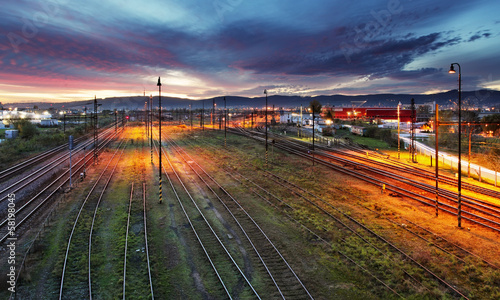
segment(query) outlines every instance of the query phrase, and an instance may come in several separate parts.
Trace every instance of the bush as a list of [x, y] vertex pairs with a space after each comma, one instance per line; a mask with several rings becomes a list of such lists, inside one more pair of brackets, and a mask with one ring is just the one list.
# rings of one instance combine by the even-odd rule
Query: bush
[[36, 135], [38, 131], [38, 128], [28, 120], [21, 120], [15, 122], [14, 125], [17, 130], [19, 130], [19, 136], [24, 139], [30, 139]]
[[370, 127], [366, 127], [365, 137], [366, 136], [372, 138], [378, 139], [385, 142], [390, 146], [397, 146], [397, 139], [393, 138], [392, 134], [390, 129], [379, 128], [374, 126], [368, 126]]

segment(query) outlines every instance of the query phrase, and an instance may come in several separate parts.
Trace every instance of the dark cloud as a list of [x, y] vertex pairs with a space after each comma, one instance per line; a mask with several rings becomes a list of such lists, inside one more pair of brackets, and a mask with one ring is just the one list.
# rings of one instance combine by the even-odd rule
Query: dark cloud
[[489, 38], [491, 35], [491, 33], [487, 31], [479, 31], [477, 32], [469, 38], [468, 42], [472, 42], [479, 39], [484, 38]]
[[[316, 49], [302, 46], [295, 41], [290, 41], [296, 50], [295, 52], [276, 51], [265, 57], [260, 57], [252, 61], [241, 61], [236, 64], [239, 68], [260, 73], [276, 73], [294, 75], [316, 75], [320, 74], [366, 76], [377, 78], [397, 74], [402, 74], [401, 70], [419, 56], [459, 43], [461, 38], [443, 38], [441, 33], [433, 33], [424, 36], [385, 40], [373, 41], [361, 48], [351, 49], [328, 49], [319, 45]], [[281, 48], [291, 48], [283, 44]], [[432, 69], [425, 69], [426, 73]]]
[[[478, 7], [478, 1], [376, 1], [353, 3], [342, 1], [319, 1], [315, 6], [304, 0], [291, 3], [283, 1], [238, 2], [220, 18], [215, 16], [213, 4], [194, 1], [176, 1], [175, 5], [184, 8], [178, 11], [185, 14], [185, 19], [167, 15], [159, 19], [135, 15], [130, 8], [142, 4], [132, 0], [122, 5], [108, 3], [98, 6], [98, 1], [90, 0], [87, 6], [78, 9], [71, 5], [61, 5], [50, 20], [31, 35], [24, 32], [23, 19], [45, 10], [44, 6], [36, 1], [20, 0], [22, 5], [12, 1], [5, 5], [0, 20], [0, 78], [7, 78], [11, 75], [58, 79], [64, 78], [72, 82], [82, 81], [97, 82], [120, 81], [134, 86], [137, 77], [152, 76], [162, 72], [182, 73], [180, 86], [191, 96], [219, 93], [228, 90], [241, 95], [257, 93], [270, 81], [269, 88], [284, 93], [303, 93], [315, 90], [327, 89], [330, 78], [342, 77], [344, 90], [349, 90], [349, 81], [356, 83], [362, 78], [368, 79], [363, 88], [374, 82], [405, 83], [393, 89], [437, 89], [449, 85], [450, 77], [438, 65], [443, 58], [436, 58], [429, 67], [425, 62], [436, 54], [453, 49], [451, 60], [462, 62], [467, 71], [463, 82], [469, 86], [478, 83], [480, 75], [493, 60], [492, 45], [495, 19], [488, 21], [491, 27], [481, 24], [479, 14], [472, 9]], [[459, 44], [490, 39], [488, 52], [477, 49], [481, 55], [461, 57]], [[477, 14], [478, 27], [456, 25], [456, 20], [469, 15]], [[191, 76], [204, 87], [184, 86]], [[390, 84], [369, 86], [386, 90], [390, 89]], [[407, 70], [412, 63], [419, 66], [417, 70]], [[14, 35], [19, 43], [15, 48], [11, 41]], [[160, 8], [164, 5], [153, 0], [151, 4]], [[390, 9], [390, 3], [397, 3], [396, 9]]]

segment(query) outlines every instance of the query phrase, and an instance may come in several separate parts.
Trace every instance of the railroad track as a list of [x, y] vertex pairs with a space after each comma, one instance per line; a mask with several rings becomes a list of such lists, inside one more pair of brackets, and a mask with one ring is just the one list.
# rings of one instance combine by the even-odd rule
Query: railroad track
[[[172, 177], [163, 164], [163, 172], [166, 176], [170, 186], [183, 213], [194, 237], [208, 261], [208, 263], [213, 271], [213, 277], [211, 282], [219, 282], [218, 287], [213, 286], [209, 287], [212, 292], [211, 297], [220, 298], [230, 298], [230, 299], [242, 297], [260, 298], [247, 276], [248, 275], [238, 264], [235, 257], [228, 249], [223, 242], [221, 238], [207, 219], [206, 213], [201, 209], [179, 174], [174, 167], [169, 157], [163, 148], [162, 154], [165, 158], [173, 176]], [[178, 190], [182, 191], [188, 199], [183, 201]], [[155, 150], [159, 156], [158, 148], [155, 144]], [[175, 185], [180, 186], [180, 189], [175, 187]]]
[[[324, 152], [316, 151], [315, 153], [323, 154], [341, 159], [345, 157], [344, 162], [351, 163], [354, 165], [365, 165], [367, 164], [376, 166], [390, 172], [394, 171], [400, 174], [410, 174], [430, 181], [435, 182], [435, 173], [415, 166], [410, 166], [399, 161], [389, 159], [385, 156], [366, 149], [364, 150], [351, 147], [344, 145], [341, 147], [348, 149], [357, 154], [350, 153], [342, 149], [338, 149], [324, 146], [319, 144], [314, 147]], [[481, 187], [467, 182], [462, 182], [462, 189], [467, 190], [484, 195], [496, 198], [500, 198], [500, 189], [494, 187], [490, 188]], [[285, 137], [271, 133], [270, 138], [274, 140], [292, 145], [297, 145], [302, 146], [302, 149], [310, 149], [311, 143]], [[438, 178], [439, 183], [447, 184], [453, 186], [459, 186], [456, 178], [440, 174]], [[239, 128], [229, 129], [230, 130], [249, 133], [263, 137], [263, 133], [259, 131], [250, 131]], [[367, 157], [368, 153], [372, 157], [376, 157], [385, 161], [377, 161]]]
[[[258, 178], [265, 178], [262, 180], [268, 183], [272, 182], [281, 187], [292, 195], [283, 197], [287, 199], [297, 196], [317, 208], [321, 212], [334, 220], [353, 234], [358, 236], [370, 246], [374, 248], [383, 255], [383, 251], [384, 247], [374, 245], [374, 240], [367, 237], [359, 236], [358, 232], [360, 229], [380, 242], [384, 245], [388, 245], [399, 255], [415, 264], [438, 282], [457, 296], [467, 299], [468, 298], [453, 285], [434, 273], [429, 269], [416, 261], [412, 257], [402, 250], [370, 229], [354, 218], [346, 214], [326, 201], [306, 190], [271, 172], [258, 169], [265, 176], [255, 176]], [[241, 183], [245, 181], [252, 192], [257, 193], [263, 200], [284, 211], [289, 218], [293, 219], [290, 215], [294, 209], [288, 203], [272, 193], [268, 192], [266, 188], [243, 175], [234, 169], [226, 170], [226, 174]], [[448, 250], [444, 249], [444, 246], [435, 246], [439, 249], [449, 255], [463, 262], [463, 259]], [[448, 242], [447, 246], [452, 247], [461, 252], [465, 252], [469, 255], [474, 255], [462, 248]], [[403, 228], [420, 238], [424, 239], [421, 233], [417, 233], [407, 228]], [[376, 276], [369, 273], [393, 292], [397, 293]], [[417, 283], [421, 285], [421, 283], [407, 272], [404, 271], [407, 276]], [[323, 234], [319, 233], [313, 233], [317, 236], [322, 236], [321, 240], [329, 239]], [[260, 195], [251, 186], [264, 193], [265, 196]], [[334, 213], [343, 217], [346, 220], [340, 220]], [[199, 155], [203, 152], [203, 148], [196, 151]], [[272, 203], [270, 199], [274, 199], [277, 203]], [[422, 287], [429, 291], [429, 287]], [[308, 229], [312, 233], [314, 229]], [[304, 226], [299, 220], [297, 222]], [[350, 226], [346, 222], [352, 223]], [[212, 158], [207, 159], [211, 162]], [[236, 178], [237, 175], [241, 179]], [[244, 165], [244, 162], [239, 163]], [[326, 231], [328, 229], [322, 228]], [[239, 169], [244, 167], [240, 166]]]
[[[72, 227], [67, 246], [64, 258], [59, 291], [59, 299], [87, 298], [92, 299], [92, 267], [91, 263], [93, 227], [100, 202], [113, 175], [124, 151], [123, 142], [121, 142], [89, 191], [80, 208]], [[64, 297], [64, 284], [71, 287], [71, 295]], [[86, 275], [80, 271], [87, 269]], [[78, 241], [72, 244], [74, 239]], [[88, 239], [88, 243], [82, 242]], [[90, 228], [88, 223], [93, 224]], [[112, 164], [113, 160], [116, 163]], [[111, 164], [114, 167], [110, 168]]]
[[[57, 154], [61, 153], [67, 149], [69, 143], [66, 143], [61, 145], [43, 152], [22, 162], [8, 168], [4, 170], [0, 171], [0, 182], [2, 182], [19, 172], [27, 169], [31, 167], [36, 164], [49, 159]], [[74, 140], [75, 143], [79, 144], [80, 142], [85, 140], [89, 136], [85, 135]]]
[[[138, 189], [134, 189], [134, 184], [132, 181], [131, 191], [129, 201], [125, 243], [123, 278], [123, 299], [130, 298], [137, 298], [143, 296], [145, 291], [141, 290], [136, 284], [129, 288], [129, 294], [127, 294], [127, 274], [137, 277], [144, 273], [144, 254], [145, 256], [150, 294], [145, 296], [154, 300], [154, 295], [151, 272], [147, 234], [146, 207], [146, 184], [142, 183], [142, 191], [141, 196], [137, 194]], [[144, 233], [144, 237], [143, 241], [139, 236], [139, 233], [130, 233], [130, 228], [131, 220], [132, 218], [132, 226], [137, 227], [142, 226]], [[134, 238], [129, 243], [129, 234], [134, 234]], [[137, 198], [143, 198], [138, 204]], [[128, 250], [130, 249], [137, 249], [136, 251]]]
[[[270, 171], [265, 173], [280, 180], [284, 189], [288, 190], [292, 193], [297, 195], [309, 204], [311, 204], [324, 214], [331, 218], [356, 235], [380, 253], [385, 256], [384, 250], [387, 245], [391, 250], [399, 255], [399, 260], [407, 259], [424, 271], [430, 276], [459, 297], [468, 298], [450, 283], [438, 275], [422, 264], [416, 261], [413, 257], [403, 250], [369, 228], [363, 223], [347, 214], [327, 201], [300, 187], [283, 178], [273, 174]], [[423, 286], [422, 283], [403, 269], [407, 276], [425, 288], [430, 291], [427, 287]], [[380, 242], [381, 242], [382, 246], [376, 246], [377, 242], [372, 239], [368, 240], [366, 236], [370, 235]], [[362, 236], [359, 234], [359, 230], [363, 230], [366, 234]], [[351, 223], [350, 226], [347, 222]], [[398, 268], [397, 264], [394, 265]], [[275, 182], [279, 184], [276, 180]]]
[[[354, 151], [356, 154], [351, 153], [338, 149], [325, 147], [319, 144], [316, 148], [330, 155], [340, 157], [340, 158], [345, 157], [351, 161], [365, 163], [370, 165], [374, 165], [388, 171], [394, 171], [403, 174], [410, 174], [432, 182], [435, 182], [436, 177], [434, 172], [429, 171], [416, 166], [410, 166], [397, 160], [389, 159], [385, 156], [378, 154], [373, 154], [373, 151], [364, 150]], [[465, 182], [462, 182], [462, 189], [467, 190], [487, 196], [496, 198], [500, 198], [500, 190], [494, 187], [488, 188]], [[438, 177], [438, 182], [444, 184], [456, 187], [459, 185], [456, 178], [441, 174]], [[368, 158], [368, 154], [373, 157], [383, 160], [384, 161], [379, 161]], [[308, 144], [297, 140], [294, 142], [305, 146]], [[283, 139], [282, 137], [277, 137]]]
[[[398, 222], [392, 218], [390, 218], [364, 206], [359, 206], [377, 215], [380, 218], [386, 219], [390, 222], [402, 228], [418, 238], [427, 242], [427, 244], [431, 245], [450, 255], [454, 256], [459, 261], [464, 262], [464, 258], [468, 256], [474, 257], [480, 260], [492, 268], [496, 269], [500, 268], [497, 265], [458, 245], [453, 243], [442, 236], [404, 218], [400, 217], [396, 218], [402, 222]], [[343, 192], [349, 192], [337, 187], [336, 189]], [[352, 197], [361, 198], [357, 195], [351, 194]], [[492, 205], [494, 212], [497, 206]], [[213, 147], [210, 143], [206, 145]], [[268, 172], [267, 170], [263, 170], [264, 172]], [[331, 150], [329, 147], [327, 150]], [[281, 180], [285, 180], [283, 177]]]
[[[68, 143], [66, 143], [45, 151], [28, 159], [10, 167], [4, 170], [0, 171], [0, 183], [1, 183], [13, 177], [17, 174], [27, 170], [31, 168], [40, 163], [45, 163], [52, 158], [57, 155], [63, 155], [67, 156]], [[74, 140], [75, 147], [74, 151], [76, 152], [93, 143], [92, 136], [91, 134], [87, 134]], [[99, 140], [105, 135], [110, 133], [114, 125], [110, 125], [100, 130], [99, 131]]]
[[[34, 195], [28, 199], [20, 199], [16, 196], [16, 234], [15, 238], [22, 236], [25, 223], [27, 223], [51, 201], [53, 196], [61, 190], [69, 181], [69, 169], [61, 173], [47, 183]], [[13, 237], [8, 229], [8, 215], [5, 210], [0, 223], [0, 244]], [[86, 153], [88, 154], [76, 161], [74, 171], [78, 174], [91, 159], [91, 153]], [[41, 176], [37, 176], [33, 178], [27, 178], [25, 183], [24, 181], [21, 186], [9, 191], [9, 193], [15, 193], [20, 189], [33, 184]], [[113, 139], [110, 137], [103, 141], [100, 146], [100, 150], [107, 146]]]
[[[286, 151], [315, 162], [322, 165], [380, 187], [384, 185], [387, 190], [402, 196], [412, 199], [429, 206], [436, 206], [435, 192], [435, 188], [413, 179], [395, 175], [385, 171], [381, 171], [372, 167], [350, 161], [343, 160], [320, 151], [313, 151], [313, 153], [308, 153], [309, 149], [303, 146], [297, 145], [290, 141], [281, 142], [275, 143], [274, 146]], [[470, 197], [462, 196], [462, 219], [466, 220], [473, 224], [488, 228], [500, 233], [499, 211], [499, 207], [493, 204], [477, 199]], [[458, 210], [453, 204], [457, 203], [456, 197], [456, 193], [443, 189], [439, 189], [439, 195], [438, 206], [440, 210], [454, 215], [458, 215]], [[231, 132], [251, 137], [260, 141], [265, 141], [260, 135], [256, 136], [250, 133], [236, 129]], [[356, 165], [356, 169], [346, 168], [345, 164]], [[340, 164], [332, 163], [329, 159], [340, 161]], [[411, 191], [416, 189], [424, 191], [424, 195], [423, 193]], [[322, 159], [316, 156], [321, 156], [326, 159]], [[378, 179], [374, 177], [382, 177], [382, 179]], [[368, 172], [363, 172], [363, 170], [368, 170]]]
[[[63, 151], [65, 152], [48, 162], [43, 159], [38, 162], [44, 165], [34, 171], [30, 172], [17, 181], [0, 191], [0, 199], [0, 203], [4, 202], [8, 198], [8, 194], [16, 193], [27, 187], [31, 186], [35, 181], [46, 176], [52, 172], [56, 173], [60, 167], [65, 165], [67, 162], [69, 165], [69, 155], [68, 151]], [[100, 143], [97, 151], [100, 152], [110, 140], [117, 135], [109, 130], [102, 133]], [[73, 159], [77, 159], [80, 151], [93, 142], [88, 140], [74, 149]], [[79, 163], [83, 163], [82, 159], [73, 163], [73, 167], [77, 168]], [[84, 152], [84, 157], [90, 156], [92, 152]], [[72, 178], [78, 176], [78, 172], [73, 172]], [[85, 165], [87, 165], [89, 160], [85, 160]]]
[[269, 284], [276, 289], [274, 297], [300, 299], [311, 299], [313, 298], [305, 286], [280, 252], [258, 224], [231, 194], [222, 186], [202, 167], [173, 140], [167, 139], [172, 147], [197, 176], [220, 202], [232, 217], [258, 257], [260, 264], [263, 265], [270, 280]]

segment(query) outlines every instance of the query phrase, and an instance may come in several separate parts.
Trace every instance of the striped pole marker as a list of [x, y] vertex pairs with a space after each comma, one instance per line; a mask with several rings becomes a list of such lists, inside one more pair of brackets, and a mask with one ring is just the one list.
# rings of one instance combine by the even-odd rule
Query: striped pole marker
[[162, 201], [162, 178], [160, 175], [159, 180], [159, 202], [161, 205]]
[[266, 148], [265, 159], [265, 164], [267, 170], [268, 167], [268, 151]]

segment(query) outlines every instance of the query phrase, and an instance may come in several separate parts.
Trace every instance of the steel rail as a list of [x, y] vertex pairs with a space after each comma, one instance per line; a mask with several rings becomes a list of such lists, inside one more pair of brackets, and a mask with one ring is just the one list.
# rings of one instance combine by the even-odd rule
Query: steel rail
[[[63, 182], [46, 197], [34, 208], [20, 221], [15, 223], [17, 228], [26, 221], [36, 212], [65, 184], [70, 180], [67, 177]], [[40, 196], [64, 177], [69, 173], [69, 170], [66, 170], [58, 177], [51, 183], [46, 186], [39, 192], [33, 197], [18, 209], [16, 211], [17, 215], [18, 214], [23, 211], [29, 206]], [[9, 233], [5, 234], [0, 240], [0, 244], [6, 240], [9, 237]], [[4, 226], [8, 222], [8, 218], [0, 223], [0, 228]], [[82, 165], [76, 169], [77, 171], [84, 167]], [[86, 159], [86, 157], [80, 159], [77, 163]], [[91, 159], [87, 159], [88, 162]]]
[[[263, 231], [262, 229], [255, 221], [233, 197], [211, 176], [188, 154], [174, 141], [170, 139], [170, 143], [176, 146], [175, 150], [179, 153], [185, 162], [187, 163], [187, 161], [182, 155], [179, 149], [184, 152], [187, 157], [196, 164], [201, 171], [222, 190], [225, 194], [229, 196], [234, 203], [238, 205], [238, 207], [244, 211], [246, 215], [260, 231], [267, 240], [273, 247], [278, 254], [280, 258], [284, 261], [286, 265], [312, 300], [312, 297], [301, 281], [288, 263]], [[240, 229], [247, 239], [263, 265], [278, 291], [278, 292], [283, 299], [285, 299], [285, 297], [269, 268], [260, 254], [251, 238], [228, 206], [224, 202], [221, 198], [212, 188], [201, 175], [192, 165], [188, 163], [191, 168], [204, 183], [207, 187], [214, 195], [230, 214], [237, 224]]]
[[[92, 299], [92, 294], [91, 271], [91, 254], [92, 238], [93, 230], [98, 209], [103, 196], [115, 172], [116, 168], [117, 167], [124, 152], [125, 147], [123, 147], [116, 163], [111, 171], [111, 173], [106, 182], [99, 196], [97, 203], [95, 207], [90, 230], [89, 234], [88, 251], [88, 274], [89, 294], [89, 298]], [[119, 147], [117, 148], [118, 150], [123, 142], [123, 140], [122, 140]], [[113, 154], [113, 156], [111, 159], [115, 156]]]
[[153, 284], [152, 281], [151, 270], [149, 252], [148, 242], [147, 233], [147, 228], [146, 207], [146, 184], [144, 181], [143, 186], [143, 214], [144, 226], [145, 244], [146, 256], [147, 260], [148, 272], [149, 282], [151, 293], [152, 300], [154, 300]]
[[[314, 160], [321, 164], [334, 169], [338, 171], [357, 178], [371, 183], [378, 186], [382, 184], [386, 184], [386, 189], [400, 194], [420, 202], [426, 205], [433, 206], [435, 205], [435, 200], [406, 190], [398, 186], [389, 184], [384, 181], [374, 179], [365, 174], [344, 168], [345, 167], [338, 166], [326, 161], [317, 158]], [[500, 232], [500, 225], [499, 223], [466, 211], [462, 211], [471, 217], [464, 217], [462, 218], [469, 221], [472, 223]], [[312, 159], [310, 155], [306, 154], [301, 151], [288, 147], [279, 143], [275, 145], [275, 146], [289, 152], [310, 160]], [[440, 202], [440, 209], [454, 215], [458, 214], [442, 207], [443, 206], [452, 210], [456, 210], [456, 208], [450, 205]], [[252, 136], [247, 133], [243, 133], [238, 131], [232, 131], [238, 134], [249, 136], [262, 142], [263, 138]], [[495, 226], [499, 226], [499, 228], [494, 227], [473, 219], [476, 218], [490, 223]]]
[[[115, 151], [113, 155], [110, 159], [105, 167], [91, 188], [83, 202], [77, 215], [75, 220], [69, 237], [66, 251], [63, 266], [60, 285], [59, 295], [59, 299], [62, 300], [64, 282], [66, 267], [71, 243], [78, 221], [83, 210], [90, 196], [97, 186], [100, 180], [108, 169], [109, 166], [121, 147], [123, 140]], [[89, 293], [89, 297], [91, 297], [91, 293]]]
[[[127, 263], [126, 265], [127, 260], [127, 256], [128, 238], [129, 230], [130, 218], [132, 202], [133, 195], [134, 189], [134, 182], [132, 182], [132, 186], [131, 189], [129, 202], [128, 213], [126, 231], [125, 245], [124, 256], [124, 260], [123, 281], [123, 300], [127, 299], [126, 298], [126, 269]], [[90, 269], [90, 264], [89, 266], [89, 271]], [[89, 256], [90, 258], [90, 254], [89, 252]], [[90, 247], [90, 242], [89, 245]]]
[[[176, 188], [175, 188], [171, 179], [166, 170], [164, 165], [162, 165], [163, 173], [165, 174], [171, 188], [176, 197], [177, 200], [180, 205], [181, 209], [186, 217], [191, 229], [192, 229], [197, 241], [202, 249], [217, 277], [227, 295], [230, 300], [232, 297], [218, 270], [208, 252], [193, 224], [191, 218], [189, 218], [187, 211], [182, 203], [179, 195]], [[161, 155], [158, 150], [158, 148], [156, 145], [156, 140], [153, 140], [153, 146], [157, 155]]]
[[[48, 164], [47, 164], [34, 172], [32, 172], [18, 181], [1, 191], [0, 190], [0, 194], [9, 192], [11, 193], [15, 193], [26, 187], [35, 181], [48, 173], [57, 167], [63, 164], [70, 154], [64, 154]], [[106, 141], [114, 137], [116, 135], [110, 134], [103, 139], [99, 146], [99, 152], [104, 147], [101, 145], [106, 145]], [[0, 203], [7, 199], [8, 195], [0, 198]], [[10, 190], [14, 187], [21, 184], [22, 185], [13, 190]], [[75, 162], [75, 166], [82, 161], [80, 160]], [[52, 165], [54, 165], [45, 171], [44, 169]], [[76, 173], [75, 171], [72, 175], [74, 176]], [[88, 156], [87, 152], [85, 156]], [[34, 178], [30, 178], [34, 176]], [[37, 173], [42, 172], [39, 174]]]
[[181, 179], [179, 175], [175, 170], [167, 154], [165, 149], [162, 149], [164, 155], [177, 178], [179, 182], [183, 187], [186, 193], [189, 197], [191, 201], [200, 215], [203, 219], [212, 233], [234, 265], [242, 276], [258, 299], [262, 299], [261, 298], [247, 277], [241, 269], [226, 247], [222, 241], [216, 233], [195, 201], [191, 194], [188, 190], [184, 183]]

